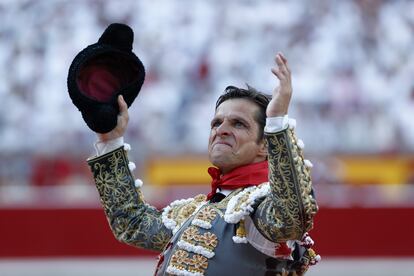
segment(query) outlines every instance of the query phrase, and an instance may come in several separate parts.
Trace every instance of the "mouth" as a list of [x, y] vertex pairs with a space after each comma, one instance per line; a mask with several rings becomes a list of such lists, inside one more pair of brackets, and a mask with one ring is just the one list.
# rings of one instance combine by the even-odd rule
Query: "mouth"
[[232, 145], [230, 143], [222, 141], [218, 141], [220, 142], [215, 142], [213, 145], [213, 147], [217, 145], [223, 145], [227, 146], [232, 147]]

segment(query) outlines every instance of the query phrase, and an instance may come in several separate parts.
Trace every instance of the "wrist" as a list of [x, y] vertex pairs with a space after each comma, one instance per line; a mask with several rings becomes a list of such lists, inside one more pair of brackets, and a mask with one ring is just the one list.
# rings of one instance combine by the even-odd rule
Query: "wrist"
[[266, 116], [269, 117], [282, 117], [288, 114], [288, 111], [286, 110], [280, 110], [274, 109], [276, 110], [268, 109], [266, 112]]
[[124, 136], [123, 135], [111, 133], [107, 133], [103, 134], [97, 133], [99, 143], [100, 142], [105, 142], [103, 143], [113, 140], [114, 140], [119, 138]]
[[100, 140], [95, 143], [94, 144], [96, 151], [97, 155], [99, 156], [109, 152], [116, 149], [123, 145], [124, 145], [124, 139], [121, 135], [121, 137], [115, 138], [111, 140], [102, 141]]

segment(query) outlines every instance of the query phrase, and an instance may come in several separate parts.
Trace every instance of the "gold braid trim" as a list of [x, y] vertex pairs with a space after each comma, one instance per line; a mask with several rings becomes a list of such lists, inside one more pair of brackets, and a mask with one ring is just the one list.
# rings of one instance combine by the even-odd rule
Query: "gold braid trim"
[[173, 202], [169, 205], [163, 209], [162, 216], [162, 221], [167, 228], [171, 230], [174, 235], [186, 220], [199, 210], [205, 203], [206, 205], [206, 201], [207, 195], [199, 194], [193, 198], [177, 200]]
[[204, 275], [208, 267], [208, 259], [202, 255], [196, 254], [191, 254], [183, 250], [179, 249], [173, 253], [170, 263], [166, 271], [170, 275], [182, 275], [197, 276]]
[[292, 129], [288, 129], [275, 133], [266, 133], [265, 135], [268, 146], [269, 172], [269, 179], [271, 190], [271, 194], [264, 199], [253, 216], [253, 219], [259, 231], [268, 239], [274, 242], [278, 242], [290, 240], [300, 240], [305, 232], [311, 229], [313, 224], [313, 217], [317, 210], [316, 202], [311, 194], [312, 188], [309, 168], [305, 166], [302, 150], [297, 146], [297, 139]]
[[164, 226], [161, 220], [161, 213], [155, 208], [145, 203], [141, 191], [134, 186], [134, 178], [128, 167], [128, 159], [123, 147], [119, 148], [104, 155], [88, 160], [100, 197], [101, 202], [113, 233], [118, 240], [134, 246], [159, 251], [161, 252], [170, 239], [172, 235], [171, 231]]

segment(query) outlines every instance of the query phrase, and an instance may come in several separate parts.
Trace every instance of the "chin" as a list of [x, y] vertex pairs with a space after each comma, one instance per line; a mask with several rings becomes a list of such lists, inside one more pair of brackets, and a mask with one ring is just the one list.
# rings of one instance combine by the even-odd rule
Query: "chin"
[[210, 157], [210, 161], [214, 166], [218, 168], [222, 171], [225, 171], [225, 169], [231, 167], [232, 165], [232, 164], [229, 160], [221, 158], [214, 158]]
[[209, 160], [214, 166], [218, 167], [222, 164], [225, 163], [223, 159], [218, 156], [211, 155], [209, 156]]

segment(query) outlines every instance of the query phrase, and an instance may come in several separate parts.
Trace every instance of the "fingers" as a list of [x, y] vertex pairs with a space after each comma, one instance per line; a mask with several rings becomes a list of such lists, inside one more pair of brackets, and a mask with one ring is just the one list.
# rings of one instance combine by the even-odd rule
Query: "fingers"
[[269, 117], [277, 117], [282, 116], [287, 114], [292, 94], [291, 73], [288, 66], [288, 62], [286, 58], [280, 52], [274, 57], [275, 65], [271, 69], [272, 73], [277, 77], [279, 81], [279, 85], [273, 91], [273, 96], [266, 110], [266, 115]]
[[276, 66], [271, 69], [272, 72], [278, 79], [282, 81], [285, 80], [290, 80], [290, 70], [288, 66], [288, 62], [286, 58], [284, 57], [282, 53], [279, 52], [275, 57], [275, 60]]
[[274, 68], [271, 68], [272, 73], [280, 80], [282, 80], [284, 77], [282, 74], [277, 68], [273, 67]]
[[120, 94], [118, 97], [118, 103], [120, 112], [120, 116], [121, 115], [126, 112], [127, 112], [128, 109], [127, 104], [123, 98], [122, 94], [121, 96]]
[[127, 104], [123, 98], [120, 94], [117, 99], [118, 100], [119, 110], [120, 110], [117, 119], [117, 124], [115, 128], [108, 132], [103, 134], [99, 133], [98, 134], [99, 141], [107, 141], [115, 139], [123, 136], [126, 130], [128, 123], [129, 119], [128, 108]]
[[287, 65], [287, 61], [288, 62], [286, 58], [283, 54], [283, 53], [280, 52], [278, 53], [282, 60], [285, 64], [286, 65]]
[[119, 110], [120, 110], [119, 115], [127, 120], [129, 119], [128, 108], [127, 104], [123, 98], [123, 96], [121, 95], [118, 96], [118, 100]]

